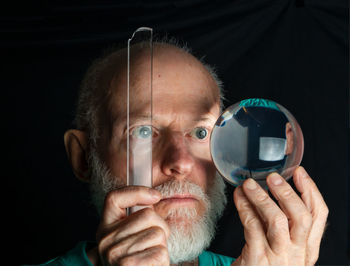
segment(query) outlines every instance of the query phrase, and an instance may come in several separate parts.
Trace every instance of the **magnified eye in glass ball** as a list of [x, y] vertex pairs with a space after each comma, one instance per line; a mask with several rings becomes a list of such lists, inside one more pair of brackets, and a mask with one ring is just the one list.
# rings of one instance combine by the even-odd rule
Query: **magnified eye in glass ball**
[[218, 119], [211, 134], [210, 145], [211, 153], [213, 161], [218, 171], [226, 181], [235, 186], [239, 186], [248, 178], [252, 178], [258, 182], [262, 187], [267, 187], [266, 182], [266, 178], [270, 173], [274, 172], [278, 173], [287, 180], [291, 177], [294, 171], [299, 165], [302, 159], [304, 146], [303, 134], [297, 121], [289, 111], [279, 104], [270, 100], [254, 98], [243, 100], [227, 108]]

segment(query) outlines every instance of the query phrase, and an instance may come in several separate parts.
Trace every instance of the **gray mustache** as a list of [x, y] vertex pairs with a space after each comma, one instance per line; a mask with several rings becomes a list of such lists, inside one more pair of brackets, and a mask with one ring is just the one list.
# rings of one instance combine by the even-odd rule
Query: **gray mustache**
[[166, 197], [171, 197], [175, 195], [182, 194], [190, 194], [199, 199], [205, 202], [209, 202], [209, 199], [205, 192], [203, 191], [201, 187], [191, 182], [186, 180], [182, 181], [174, 180], [170, 180], [154, 188], [157, 190], [162, 194], [163, 198]]

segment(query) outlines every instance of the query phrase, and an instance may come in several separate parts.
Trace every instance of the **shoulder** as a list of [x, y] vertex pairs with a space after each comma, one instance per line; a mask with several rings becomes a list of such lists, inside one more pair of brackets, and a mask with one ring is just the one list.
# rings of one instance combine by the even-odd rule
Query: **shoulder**
[[205, 265], [208, 266], [210, 265], [215, 266], [229, 266], [235, 259], [233, 258], [218, 254], [208, 251], [204, 251], [200, 254], [199, 259], [199, 266]]
[[44, 263], [37, 266], [68, 266], [72, 265], [77, 266], [92, 266], [92, 265], [87, 256], [86, 252], [86, 248], [88, 244], [88, 243], [84, 241], [85, 242], [79, 242], [74, 248], [63, 255]]

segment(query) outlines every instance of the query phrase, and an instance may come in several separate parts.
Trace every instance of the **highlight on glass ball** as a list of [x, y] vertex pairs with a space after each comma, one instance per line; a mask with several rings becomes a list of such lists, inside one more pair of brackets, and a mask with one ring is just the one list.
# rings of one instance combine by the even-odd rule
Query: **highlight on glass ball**
[[235, 186], [239, 186], [248, 178], [252, 178], [258, 182], [261, 186], [267, 188], [266, 179], [269, 174], [273, 172], [277, 172], [287, 180], [292, 176], [294, 171], [299, 165], [302, 159], [304, 146], [303, 134], [298, 123], [291, 113], [285, 108], [272, 100], [254, 98], [241, 101], [227, 108], [218, 119], [211, 134], [210, 145], [211, 153], [213, 161], [219, 173], [226, 181]]

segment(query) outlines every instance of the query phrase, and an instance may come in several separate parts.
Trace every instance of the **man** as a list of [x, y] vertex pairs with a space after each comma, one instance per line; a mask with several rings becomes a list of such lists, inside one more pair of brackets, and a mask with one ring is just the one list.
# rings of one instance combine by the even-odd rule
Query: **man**
[[[133, 118], [130, 124], [132, 138], [139, 138], [141, 133], [152, 127], [151, 134], [153, 145], [153, 188], [126, 186], [126, 50], [122, 49], [95, 62], [86, 75], [79, 97], [77, 117], [77, 129], [68, 130], [64, 137], [68, 157], [76, 176], [80, 179], [91, 183], [93, 200], [101, 216], [95, 244], [83, 244], [67, 254], [54, 260], [51, 264], [124, 265], [167, 265], [172, 264], [191, 265], [277, 265], [312, 265], [317, 261], [320, 243], [328, 214], [328, 210], [317, 187], [302, 167], [295, 170], [293, 180], [302, 197], [296, 194], [286, 181], [277, 174], [271, 174], [267, 180], [270, 191], [279, 203], [279, 207], [253, 179], [246, 180], [242, 187], [236, 188], [233, 197], [243, 225], [246, 243], [237, 260], [205, 251], [214, 235], [215, 225], [225, 206], [224, 183], [217, 173], [211, 159], [209, 147], [209, 135], [220, 112], [222, 95], [221, 85], [212, 69], [195, 58], [186, 50], [171, 44], [155, 43], [153, 54], [153, 118], [152, 125], [144, 123], [145, 112], [150, 106], [142, 86], [147, 77], [148, 57], [140, 44], [133, 47], [133, 54], [137, 55], [131, 63], [133, 70], [132, 76], [134, 103], [130, 107]], [[135, 206], [147, 206], [127, 216], [126, 209]]]

